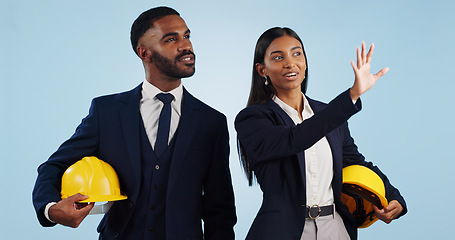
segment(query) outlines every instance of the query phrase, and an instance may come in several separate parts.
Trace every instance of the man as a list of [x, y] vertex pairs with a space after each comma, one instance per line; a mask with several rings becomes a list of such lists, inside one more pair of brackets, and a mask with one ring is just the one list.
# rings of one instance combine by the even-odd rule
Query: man
[[[44, 163], [38, 168], [38, 176], [33, 193], [33, 200], [39, 221], [44, 226], [53, 226], [57, 223], [77, 228], [93, 207], [93, 203], [82, 207], [77, 202], [88, 198], [80, 193], [61, 200], [60, 195], [60, 183], [63, 172], [72, 164], [85, 156], [96, 156], [111, 165], [118, 174], [122, 190], [129, 196], [127, 200], [117, 201], [105, 215], [98, 227], [101, 239], [234, 239], [233, 227], [236, 222], [234, 199], [228, 161], [229, 149], [226, 117], [195, 98], [186, 91], [181, 84], [181, 78], [193, 76], [195, 69], [195, 57], [190, 40], [190, 32], [185, 22], [175, 10], [167, 7], [157, 7], [142, 13], [132, 25], [131, 38], [133, 49], [143, 62], [146, 80], [133, 90], [123, 93], [100, 97], [93, 100], [88, 116], [81, 123], [72, 137], [61, 145], [57, 151]], [[163, 121], [161, 115], [171, 118]], [[201, 218], [205, 224], [202, 232]]]

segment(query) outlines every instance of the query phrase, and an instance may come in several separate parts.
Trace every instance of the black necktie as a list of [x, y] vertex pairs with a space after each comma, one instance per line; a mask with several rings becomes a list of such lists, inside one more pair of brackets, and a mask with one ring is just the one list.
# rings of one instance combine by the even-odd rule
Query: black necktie
[[164, 105], [162, 109], [160, 114], [158, 128], [156, 141], [154, 150], [157, 157], [159, 158], [168, 146], [169, 133], [170, 129], [171, 111], [171, 102], [174, 98], [175, 97], [171, 94], [167, 93], [160, 93], [155, 96], [164, 103]]

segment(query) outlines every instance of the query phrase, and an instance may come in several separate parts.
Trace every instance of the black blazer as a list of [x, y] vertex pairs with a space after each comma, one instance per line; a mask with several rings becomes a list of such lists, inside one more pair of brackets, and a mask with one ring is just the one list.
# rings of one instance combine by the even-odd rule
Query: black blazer
[[341, 215], [351, 239], [357, 239], [357, 226], [354, 219], [349, 213], [347, 206], [340, 202], [340, 198], [342, 186], [342, 167], [357, 164], [366, 166], [376, 172], [384, 181], [386, 189], [386, 196], [389, 201], [398, 200], [404, 207], [402, 215], [407, 212], [404, 200], [397, 189], [392, 186], [385, 175], [370, 162], [366, 162], [364, 157], [359, 153], [349, 132], [347, 120], [361, 109], [361, 103], [360, 99], [353, 105], [348, 90], [327, 104], [322, 103], [308, 98], [311, 107], [316, 114], [296, 126], [288, 116], [278, 105], [271, 100], [264, 104], [247, 107], [236, 116], [235, 124], [239, 142], [244, 149], [251, 167], [263, 192], [263, 203], [247, 235], [247, 239], [274, 240], [278, 239], [287, 240], [299, 240], [303, 231], [305, 221], [306, 191], [305, 161], [303, 151], [310, 147], [323, 137], [326, 136], [332, 152], [334, 174], [332, 184], [337, 212]]
[[[182, 113], [175, 142], [174, 152], [169, 174], [169, 181], [166, 200], [166, 235], [168, 239], [234, 239], [233, 227], [236, 221], [233, 191], [229, 167], [229, 144], [226, 117], [195, 98], [184, 89], [182, 107]], [[44, 226], [54, 226], [44, 217], [44, 208], [47, 203], [60, 201], [61, 176], [68, 166], [85, 156], [96, 156], [110, 164], [118, 174], [122, 190], [126, 193], [129, 199], [116, 202], [102, 220], [98, 228], [100, 239], [122, 238], [128, 235], [124, 230], [132, 214], [140, 189], [141, 162], [140, 157], [140, 113], [141, 85], [128, 92], [95, 98], [93, 101], [88, 115], [77, 128], [73, 136], [62, 144], [58, 150], [44, 163], [38, 168], [38, 175], [33, 193], [33, 201], [39, 221]], [[202, 229], [201, 218], [204, 222], [204, 233]]]

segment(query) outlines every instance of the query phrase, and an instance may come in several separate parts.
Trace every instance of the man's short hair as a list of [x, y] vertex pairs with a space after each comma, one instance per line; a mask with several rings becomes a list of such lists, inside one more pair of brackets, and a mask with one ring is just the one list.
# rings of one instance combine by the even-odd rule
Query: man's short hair
[[137, 49], [138, 41], [148, 29], [152, 28], [155, 21], [163, 17], [170, 15], [176, 15], [180, 16], [180, 14], [175, 10], [169, 7], [162, 6], [160, 7], [153, 8], [144, 12], [136, 19], [132, 25], [131, 29], [130, 38], [133, 50], [137, 55]]

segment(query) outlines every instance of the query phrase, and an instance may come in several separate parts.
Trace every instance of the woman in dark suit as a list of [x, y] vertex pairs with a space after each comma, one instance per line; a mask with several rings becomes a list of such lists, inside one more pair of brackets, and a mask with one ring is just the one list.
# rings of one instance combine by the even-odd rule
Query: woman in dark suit
[[342, 168], [354, 164], [368, 167], [381, 177], [384, 183], [389, 204], [382, 209], [374, 208], [377, 217], [387, 223], [407, 213], [405, 201], [397, 189], [392, 186], [386, 176], [376, 167], [359, 153], [349, 132], [347, 120], [361, 109], [360, 96], [371, 88], [389, 69], [385, 68], [374, 74], [369, 73], [374, 44], [367, 53], [364, 41], [361, 48], [357, 48], [357, 63], [351, 62], [355, 75], [354, 85], [327, 104], [313, 100], [305, 95], [308, 77], [308, 65], [302, 41], [294, 31], [288, 28], [275, 27], [268, 30], [261, 35], [255, 49], [252, 84], [247, 108], [243, 109], [236, 117], [235, 126], [238, 136], [238, 144], [242, 164], [251, 186], [254, 174], [263, 192], [263, 203], [247, 235], [247, 239], [273, 240], [310, 239], [357, 239], [357, 222], [340, 199], [342, 187]]

